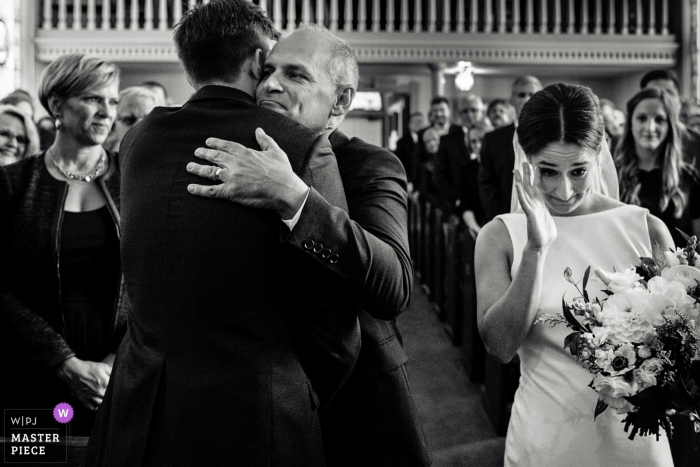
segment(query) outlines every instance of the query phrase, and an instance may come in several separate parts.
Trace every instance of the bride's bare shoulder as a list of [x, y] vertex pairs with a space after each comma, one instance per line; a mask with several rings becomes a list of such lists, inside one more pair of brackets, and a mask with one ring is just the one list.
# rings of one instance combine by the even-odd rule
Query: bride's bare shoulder
[[510, 259], [513, 255], [513, 250], [512, 243], [508, 229], [505, 224], [501, 219], [496, 218], [491, 221], [482, 227], [476, 240], [476, 254], [484, 253], [487, 254], [501, 254]]

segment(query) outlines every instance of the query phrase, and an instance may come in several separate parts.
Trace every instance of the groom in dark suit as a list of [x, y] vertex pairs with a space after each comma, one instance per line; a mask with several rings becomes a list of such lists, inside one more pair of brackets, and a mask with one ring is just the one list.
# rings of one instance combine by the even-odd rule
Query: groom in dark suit
[[[407, 240], [406, 178], [401, 163], [392, 153], [356, 138], [349, 138], [337, 129], [348, 111], [356, 90], [358, 76], [356, 59], [347, 44], [323, 28], [306, 26], [281, 39], [268, 57], [257, 95], [259, 105], [276, 111], [304, 124], [320, 134], [328, 134], [337, 159], [349, 207], [349, 214], [330, 209], [326, 200], [311, 191], [287, 240], [291, 248], [306, 252], [327, 269], [327, 275], [341, 278], [350, 286], [363, 309], [360, 315], [362, 342], [360, 356], [352, 375], [321, 415], [321, 422], [327, 466], [424, 466], [430, 463], [424, 437], [411, 396], [406, 369], [407, 359], [394, 318], [407, 307], [412, 282], [412, 273]], [[215, 162], [225, 169], [219, 174], [224, 182], [211, 194], [208, 187], [194, 186], [193, 193], [243, 201], [245, 197], [235, 192], [235, 179], [266, 171], [265, 167], [242, 167], [240, 161], [277, 151], [277, 146], [272, 138], [263, 135], [258, 139], [264, 152], [250, 151], [240, 145], [219, 140], [207, 142], [214, 149], [203, 149], [202, 157]], [[187, 169], [208, 179], [219, 169], [192, 163]], [[324, 245], [317, 250], [306, 246], [319, 243], [321, 238]], [[338, 262], [329, 261], [334, 255], [340, 256]]]
[[[360, 350], [356, 307], [349, 298], [346, 285], [326, 272], [313, 255], [281, 243], [282, 220], [293, 222], [306, 196], [323, 198], [337, 217], [347, 210], [338, 168], [327, 138], [275, 112], [257, 107], [253, 98], [266, 56], [278, 34], [262, 11], [247, 0], [219, 0], [191, 10], [176, 28], [175, 41], [180, 59], [197, 93], [181, 108], [158, 108], [127, 134], [122, 143], [122, 266], [133, 305], [127, 333], [116, 357], [110, 381], [86, 454], [86, 465], [144, 466], [324, 466], [317, 397], [327, 400], [349, 374]], [[246, 203], [202, 199], [187, 193], [187, 185], [199, 180], [185, 170], [197, 147], [203, 146], [209, 135], [256, 147], [255, 130], [262, 127], [283, 147], [285, 155], [268, 161], [271, 173], [283, 173], [274, 186], [254, 179], [238, 179], [237, 188], [248, 195]], [[306, 368], [326, 370], [325, 379], [312, 389]], [[303, 347], [312, 349], [313, 361], [300, 362]], [[320, 234], [313, 250], [326, 240]], [[344, 258], [332, 257], [340, 265]], [[293, 194], [281, 199], [278, 193]]]

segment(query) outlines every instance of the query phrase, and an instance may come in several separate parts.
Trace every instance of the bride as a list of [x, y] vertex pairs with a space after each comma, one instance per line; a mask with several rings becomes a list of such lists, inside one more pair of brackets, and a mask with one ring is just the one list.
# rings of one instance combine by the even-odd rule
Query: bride
[[[562, 295], [568, 302], [577, 297], [577, 291], [564, 278], [564, 269], [569, 266], [574, 277], [580, 280], [589, 264], [607, 270], [622, 270], [636, 264], [641, 256], [650, 256], [652, 243], [658, 242], [663, 249], [674, 246], [671, 235], [663, 223], [643, 208], [624, 204], [604, 193], [617, 193], [614, 168], [607, 173], [602, 168], [613, 166], [606, 145], [602, 151], [604, 125], [597, 97], [587, 87], [556, 83], [535, 94], [522, 110], [517, 131], [519, 144], [524, 154], [521, 171], [514, 170], [515, 193], [522, 209], [498, 217], [484, 227], [477, 239], [475, 263], [479, 331], [489, 353], [501, 362], [509, 362], [517, 351], [521, 361], [521, 376], [513, 407], [506, 440], [505, 466], [616, 466], [673, 466], [667, 438], [639, 437], [629, 441], [621, 423], [623, 417], [610, 408], [593, 421], [597, 395], [588, 385], [593, 377], [563, 348], [564, 338], [570, 332], [563, 326], [554, 328], [533, 322], [542, 315], [561, 313]], [[603, 286], [592, 281], [587, 288], [594, 297]]]

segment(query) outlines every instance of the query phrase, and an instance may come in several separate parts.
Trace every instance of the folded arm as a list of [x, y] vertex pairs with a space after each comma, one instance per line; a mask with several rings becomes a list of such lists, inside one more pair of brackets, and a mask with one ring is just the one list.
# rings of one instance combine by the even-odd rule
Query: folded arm
[[408, 304], [411, 292], [413, 272], [408, 249], [407, 230], [407, 201], [405, 176], [399, 161], [388, 153], [375, 153], [377, 160], [372, 161], [368, 159], [352, 180], [344, 180], [350, 215], [332, 206], [312, 188], [310, 194], [299, 221], [289, 236], [288, 242], [298, 248], [306, 251], [326, 267], [346, 280], [355, 290], [359, 304], [372, 316], [379, 319], [391, 319], [404, 311]]

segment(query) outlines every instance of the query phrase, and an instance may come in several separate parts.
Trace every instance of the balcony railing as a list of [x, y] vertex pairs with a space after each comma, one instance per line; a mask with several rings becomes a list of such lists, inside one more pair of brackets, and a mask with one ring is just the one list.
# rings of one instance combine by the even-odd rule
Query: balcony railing
[[[669, 25], [669, 0], [254, 0], [264, 9], [279, 30], [292, 30], [301, 22], [322, 24], [332, 30], [347, 33], [362, 32], [442, 33], [449, 34], [476, 33], [616, 35], [668, 35], [673, 32]], [[206, 3], [210, 0], [41, 0], [39, 27], [43, 30], [112, 30], [167, 31], [180, 20], [184, 12], [196, 4]]]
[[[482, 64], [504, 64], [636, 67], [642, 68], [675, 66], [678, 45], [674, 28], [682, 12], [681, 2], [665, 0], [253, 0], [265, 10], [277, 28], [283, 32], [292, 30], [300, 23], [321, 23], [349, 41], [361, 63], [423, 63], [472, 61]], [[35, 0], [36, 34], [36, 55], [39, 60], [49, 61], [64, 53], [88, 53], [119, 61], [177, 61], [170, 30], [188, 9], [207, 0]]]

